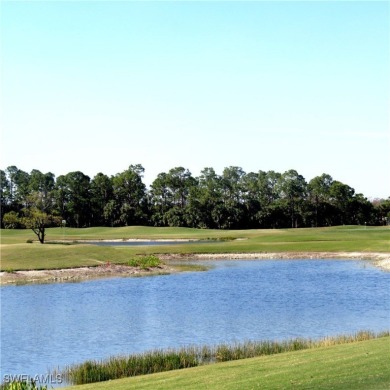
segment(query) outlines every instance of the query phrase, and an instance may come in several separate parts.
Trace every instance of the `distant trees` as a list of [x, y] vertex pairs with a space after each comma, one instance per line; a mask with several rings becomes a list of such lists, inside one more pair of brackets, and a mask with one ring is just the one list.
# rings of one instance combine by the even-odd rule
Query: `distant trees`
[[208, 167], [202, 170], [200, 176], [197, 180], [197, 186], [192, 189], [190, 199], [190, 204], [192, 219], [191, 226], [194, 226], [204, 228], [222, 228], [223, 224], [223, 215], [224, 217], [222, 192], [221, 177], [217, 175], [213, 168]]
[[[4, 215], [2, 222], [3, 226], [7, 228], [20, 228], [22, 227], [32, 229], [37, 236], [38, 240], [43, 244], [45, 239], [45, 231], [47, 227], [56, 226], [60, 225], [61, 221], [61, 217], [59, 216], [55, 207], [53, 187], [50, 185], [46, 185], [51, 182], [52, 175], [46, 175], [38, 176], [37, 171], [33, 171], [31, 175], [32, 180], [27, 183], [31, 192], [26, 192], [22, 198], [23, 208], [18, 207], [19, 212], [12, 210]], [[39, 176], [43, 181], [36, 180]]]
[[283, 173], [280, 179], [280, 192], [281, 196], [285, 203], [289, 214], [292, 228], [295, 228], [299, 226], [305, 225], [305, 211], [304, 209], [307, 192], [307, 184], [303, 176], [299, 175], [297, 171], [293, 170], [290, 170], [284, 173]]
[[330, 204], [330, 188], [332, 184], [333, 180], [331, 176], [327, 174], [323, 174], [314, 178], [308, 183], [309, 207], [314, 215], [314, 227], [330, 224], [330, 221], [327, 215], [331, 216], [332, 212]]
[[372, 203], [374, 207], [374, 212], [375, 224], [380, 225], [385, 225], [386, 223], [390, 223], [390, 196], [387, 200], [381, 199], [375, 199]]
[[159, 173], [148, 190], [143, 182], [144, 168], [139, 164], [129, 166], [126, 170], [110, 177], [100, 172], [93, 179], [79, 171], [56, 177], [52, 172], [44, 173], [34, 169], [29, 174], [13, 166], [0, 171], [1, 226], [8, 228], [28, 227], [34, 229], [39, 239], [44, 241], [44, 229], [49, 226], [57, 226], [61, 220], [65, 220], [68, 227], [148, 225], [227, 229], [309, 227], [345, 224], [380, 225], [390, 222], [390, 198], [386, 200], [380, 199], [370, 202], [361, 194], [356, 194], [354, 189], [325, 173], [312, 179], [308, 182], [296, 170], [289, 170], [283, 173], [272, 171], [245, 172], [241, 167], [231, 166], [226, 168], [218, 175], [212, 167], [204, 168], [198, 177], [193, 177], [190, 171], [182, 167], [175, 167], [166, 172]]
[[152, 223], [157, 226], [187, 226], [192, 225], [191, 220], [191, 214], [189, 204], [189, 195], [193, 187], [196, 186], [197, 181], [192, 176], [188, 170], [182, 167], [177, 167], [172, 169], [167, 173], [160, 173], [152, 183], [150, 192], [151, 218]]
[[92, 219], [96, 225], [101, 226], [114, 226], [114, 207], [115, 209], [114, 194], [113, 187], [111, 179], [106, 175], [100, 172], [91, 180], [90, 185], [91, 209]]
[[80, 227], [93, 226], [91, 200], [91, 187], [90, 178], [79, 171], [75, 171], [58, 177], [55, 189], [55, 198], [58, 210], [60, 214], [69, 226]]
[[[147, 223], [146, 204], [146, 187], [142, 181], [142, 177], [145, 169], [139, 164], [137, 165], [130, 165], [128, 169], [116, 175], [111, 179], [113, 196], [112, 200], [111, 217], [113, 217], [113, 226], [124, 226], [144, 224]], [[108, 212], [105, 216], [109, 217]]]

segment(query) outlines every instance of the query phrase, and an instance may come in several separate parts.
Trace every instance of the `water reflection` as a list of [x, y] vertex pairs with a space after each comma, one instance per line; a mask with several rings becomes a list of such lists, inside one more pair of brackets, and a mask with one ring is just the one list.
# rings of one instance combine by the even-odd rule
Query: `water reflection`
[[101, 359], [111, 355], [145, 351], [150, 349], [262, 339], [284, 339], [294, 337], [316, 337], [354, 332], [365, 329], [379, 331], [389, 329], [390, 317], [389, 288], [390, 274], [356, 261], [307, 260], [281, 261], [276, 260], [250, 261], [233, 261], [197, 262], [203, 264], [212, 264], [213, 268], [206, 272], [196, 272], [146, 278], [125, 278], [89, 281], [84, 283], [13, 286], [1, 287], [1, 374], [41, 374], [52, 368], [90, 359]]

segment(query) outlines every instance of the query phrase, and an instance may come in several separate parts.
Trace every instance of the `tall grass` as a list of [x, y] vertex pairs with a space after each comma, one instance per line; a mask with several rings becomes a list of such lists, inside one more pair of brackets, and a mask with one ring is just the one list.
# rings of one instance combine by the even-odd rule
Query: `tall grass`
[[33, 380], [29, 381], [14, 381], [0, 385], [0, 390], [46, 390], [49, 388], [45, 385], [40, 385], [38, 384]]
[[102, 361], [87, 361], [81, 364], [69, 367], [65, 370], [64, 375], [65, 380], [73, 384], [80, 384], [97, 382], [121, 378], [167, 371], [198, 366], [199, 361], [195, 350], [183, 348], [178, 350], [157, 350], [135, 355], [112, 357]]
[[72, 384], [80, 384], [91, 383], [173, 370], [192, 367], [207, 364], [248, 358], [285, 352], [301, 350], [354, 342], [389, 336], [390, 332], [375, 333], [368, 331], [362, 331], [355, 334], [324, 338], [318, 340], [299, 338], [283, 341], [249, 341], [233, 344], [224, 344], [213, 346], [196, 346], [184, 347], [179, 349], [157, 350], [126, 356], [111, 357], [105, 360], [90, 360], [83, 363], [66, 367], [61, 373], [66, 381]]

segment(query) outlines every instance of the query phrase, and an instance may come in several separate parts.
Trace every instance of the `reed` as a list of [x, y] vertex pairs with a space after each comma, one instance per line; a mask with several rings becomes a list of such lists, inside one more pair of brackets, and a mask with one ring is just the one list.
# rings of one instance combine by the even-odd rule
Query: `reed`
[[125, 356], [111, 357], [103, 361], [87, 361], [78, 365], [68, 367], [63, 374], [65, 380], [73, 384], [80, 384], [97, 382], [121, 378], [167, 371], [198, 366], [199, 364], [198, 359], [191, 349], [182, 349], [178, 350], [157, 350], [135, 355]]
[[80, 384], [91, 383], [173, 370], [198, 366], [208, 364], [242, 359], [293, 351], [323, 347], [360, 341], [389, 336], [389, 331], [378, 333], [367, 331], [362, 331], [355, 334], [324, 338], [316, 340], [299, 338], [282, 341], [246, 341], [242, 343], [224, 344], [213, 346], [195, 346], [183, 347], [179, 349], [157, 350], [126, 356], [111, 357], [101, 361], [92, 360], [66, 367], [61, 373], [66, 381], [72, 384]]
[[0, 390], [46, 390], [49, 388], [45, 385], [39, 385], [34, 381], [33, 380], [29, 381], [16, 381], [16, 380], [9, 383], [7, 383], [0, 385]]

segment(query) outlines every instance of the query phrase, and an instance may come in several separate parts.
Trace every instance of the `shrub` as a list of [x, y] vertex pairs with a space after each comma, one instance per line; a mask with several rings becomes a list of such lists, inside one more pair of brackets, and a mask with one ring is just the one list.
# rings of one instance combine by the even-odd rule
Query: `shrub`
[[4, 214], [3, 219], [3, 223], [5, 228], [8, 229], [17, 229], [21, 227], [22, 227], [21, 219], [18, 214], [14, 211], [10, 211], [10, 212]]
[[130, 260], [129, 259], [128, 265], [134, 267], [138, 267], [144, 269], [155, 268], [160, 266], [161, 265], [161, 261], [157, 256], [153, 255], [149, 255], [147, 256], [137, 257]]

